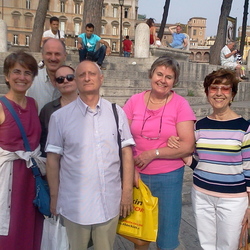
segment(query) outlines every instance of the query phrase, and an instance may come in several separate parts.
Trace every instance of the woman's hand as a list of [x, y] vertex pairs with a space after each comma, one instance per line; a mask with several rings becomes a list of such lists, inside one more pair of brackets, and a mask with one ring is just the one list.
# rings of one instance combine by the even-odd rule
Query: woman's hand
[[247, 220], [248, 222], [248, 228], [250, 228], [250, 208], [247, 208], [243, 219], [242, 224], [243, 226], [246, 222]]
[[142, 170], [142, 169], [146, 168], [149, 163], [155, 158], [155, 155], [153, 150], [148, 150], [150, 151], [145, 151], [140, 154], [134, 158], [135, 164], [136, 166]]
[[180, 138], [176, 136], [173, 136], [169, 137], [169, 138], [167, 142], [167, 145], [168, 147], [173, 149], [173, 148], [177, 149], [180, 148]]

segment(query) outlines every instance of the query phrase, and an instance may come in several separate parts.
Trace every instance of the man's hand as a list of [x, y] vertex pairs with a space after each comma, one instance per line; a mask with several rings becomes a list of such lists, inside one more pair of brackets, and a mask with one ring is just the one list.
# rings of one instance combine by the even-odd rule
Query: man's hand
[[129, 190], [122, 190], [122, 194], [120, 206], [120, 216], [122, 216], [124, 218], [128, 216], [132, 211], [133, 213], [133, 188]]
[[106, 49], [106, 54], [107, 56], [111, 54], [111, 49], [112, 48], [108, 47]]
[[50, 206], [50, 210], [52, 214], [53, 215], [57, 216], [58, 215], [56, 211], [57, 201], [57, 197], [51, 197]]
[[78, 41], [77, 46], [78, 50], [82, 49], [83, 47], [81, 43], [79, 42]]

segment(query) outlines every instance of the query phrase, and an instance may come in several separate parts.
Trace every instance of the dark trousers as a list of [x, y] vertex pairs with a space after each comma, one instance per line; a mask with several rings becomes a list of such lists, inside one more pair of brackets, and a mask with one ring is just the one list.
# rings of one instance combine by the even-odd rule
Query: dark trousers
[[93, 52], [89, 52], [85, 47], [79, 50], [79, 58], [80, 62], [87, 59], [92, 61], [97, 62], [98, 65], [102, 65], [104, 59], [106, 54], [106, 46], [102, 45], [97, 51]]

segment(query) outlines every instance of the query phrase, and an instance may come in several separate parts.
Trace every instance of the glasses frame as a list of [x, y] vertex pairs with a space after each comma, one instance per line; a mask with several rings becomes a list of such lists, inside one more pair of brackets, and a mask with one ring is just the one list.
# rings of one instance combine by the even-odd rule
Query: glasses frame
[[145, 119], [145, 117], [147, 109], [148, 104], [147, 102], [147, 106], [146, 106], [143, 118], [143, 122], [140, 135], [143, 138], [149, 140], [158, 140], [160, 138], [162, 126], [162, 122], [163, 116], [165, 109], [168, 97], [167, 99], [166, 97], [166, 101], [164, 105], [160, 120], [160, 125], [158, 135], [157, 137], [153, 137], [153, 138], [145, 136], [144, 134], [143, 136], [143, 131], [146, 121], [151, 117], [152, 117], [151, 115], [149, 116]]
[[[228, 93], [232, 92], [232, 86], [228, 85], [215, 85], [211, 84], [208, 88], [209, 92], [212, 93], [217, 93], [219, 89], [223, 94], [230, 94]], [[212, 87], [213, 89], [210, 88]]]
[[65, 76], [60, 76], [56, 78], [55, 79], [58, 84], [60, 84], [64, 83], [64, 81], [66, 78], [68, 82], [70, 82], [74, 80], [75, 79], [75, 75], [73, 74], [68, 74]]

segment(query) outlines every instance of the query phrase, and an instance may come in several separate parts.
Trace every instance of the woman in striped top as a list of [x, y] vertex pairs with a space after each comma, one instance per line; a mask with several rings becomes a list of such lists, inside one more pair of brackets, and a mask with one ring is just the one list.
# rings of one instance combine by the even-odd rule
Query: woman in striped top
[[230, 106], [237, 92], [238, 86], [238, 81], [236, 78], [235, 72], [227, 69], [219, 69], [206, 76], [204, 83], [205, 92], [208, 100], [213, 109], [212, 114], [198, 121], [195, 126], [196, 146], [196, 150], [195, 154], [197, 161], [194, 158], [184, 159], [187, 164], [194, 169], [193, 177], [192, 200], [197, 229], [201, 247], [206, 250], [237, 250], [242, 223], [246, 220], [250, 221], [250, 208], [249, 203], [250, 181], [250, 124], [244, 119], [233, 111]]

